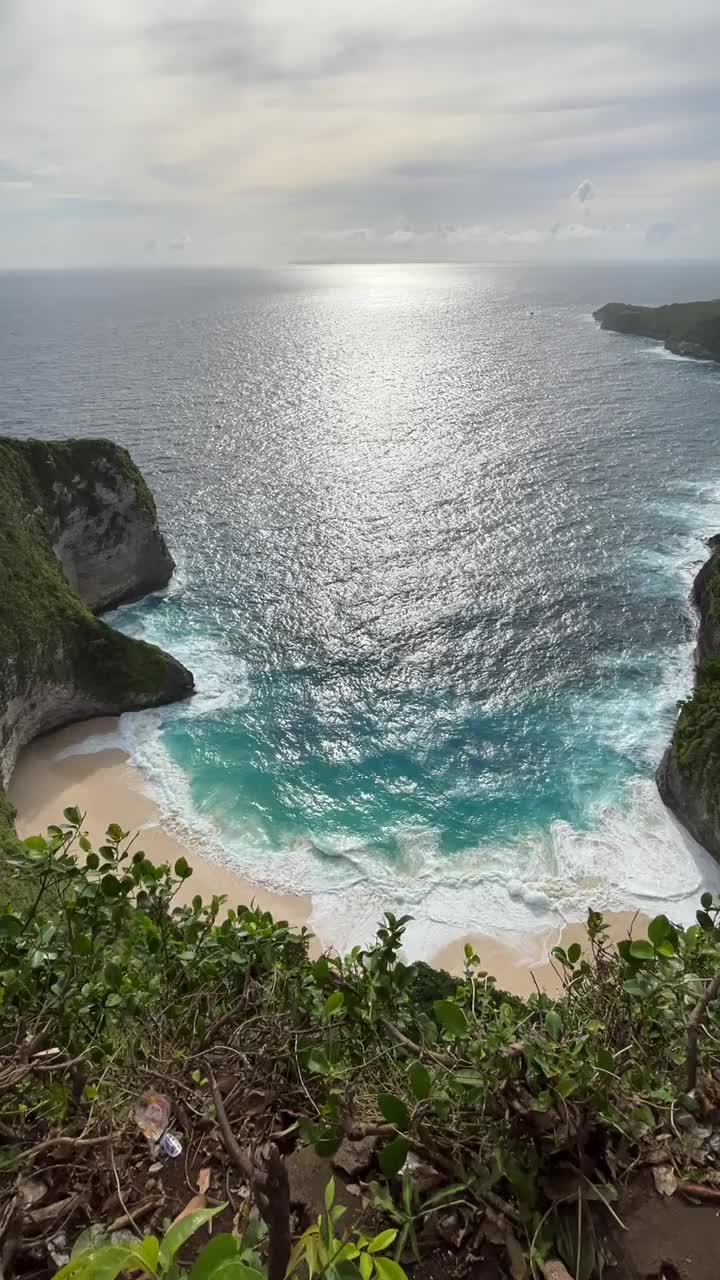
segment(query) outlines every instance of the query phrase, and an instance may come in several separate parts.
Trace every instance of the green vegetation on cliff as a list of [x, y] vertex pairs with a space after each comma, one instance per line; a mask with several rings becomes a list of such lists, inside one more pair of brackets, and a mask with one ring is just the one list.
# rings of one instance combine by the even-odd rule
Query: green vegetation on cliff
[[101, 510], [106, 500], [102, 490], [116, 490], [121, 479], [131, 483], [140, 503], [155, 517], [156, 511], [154, 499], [141, 473], [124, 447], [103, 439], [78, 438], [51, 442], [32, 439], [7, 441], [26, 462], [41, 496], [46, 517], [62, 517], [79, 497], [88, 513], [93, 514]]
[[69, 585], [51, 546], [50, 528], [69, 516], [91, 519], [119, 481], [130, 481], [142, 508], [154, 512], [152, 496], [126, 451], [108, 441], [46, 442], [0, 439], [0, 857], [13, 842], [12, 815], [1, 788], [9, 776], [18, 748], [37, 733], [66, 722], [104, 712], [112, 713], [173, 700], [192, 691], [192, 676], [175, 661], [156, 647], [128, 638], [96, 618]]
[[[419, 972], [399, 959], [405, 921], [388, 914], [371, 946], [311, 960], [307, 935], [244, 905], [223, 913], [223, 899], [177, 906], [177, 892], [192, 872], [183, 858], [172, 868], [154, 865], [120, 827], [110, 827], [103, 847], [92, 849], [77, 811], [66, 810], [63, 823], [26, 842], [11, 865], [35, 887], [28, 907], [0, 906], [0, 1068], [5, 1086], [0, 1107], [0, 1209], [31, 1174], [42, 1179], [48, 1205], [57, 1202], [68, 1246], [92, 1222], [96, 1238], [115, 1221], [146, 1227], [146, 1194], [157, 1225], [172, 1218], [189, 1194], [161, 1155], [139, 1140], [132, 1113], [137, 1098], [156, 1088], [174, 1102], [172, 1128], [185, 1145], [187, 1186], [192, 1187], [202, 1165], [216, 1204], [237, 1196], [239, 1176], [269, 1221], [270, 1262], [257, 1233], [249, 1276], [236, 1258], [246, 1213], [225, 1215], [223, 1244], [211, 1256], [236, 1259], [238, 1280], [285, 1277], [291, 1225], [286, 1171], [308, 1147], [321, 1188], [333, 1170], [317, 1159], [352, 1160], [354, 1191], [342, 1196], [365, 1232], [379, 1241], [373, 1252], [357, 1234], [344, 1243], [329, 1192], [320, 1243], [336, 1255], [313, 1272], [327, 1280], [398, 1280], [449, 1229], [460, 1250], [482, 1230], [508, 1250], [514, 1276], [541, 1276], [549, 1258], [561, 1257], [571, 1276], [599, 1280], [603, 1271], [602, 1214], [607, 1222], [629, 1171], [647, 1160], [675, 1184], [687, 1174], [711, 1187], [717, 1177], [711, 1125], [718, 1095], [712, 1072], [720, 1034], [720, 908], [705, 894], [696, 925], [681, 929], [661, 915], [650, 923], [646, 936], [612, 945], [600, 915], [589, 915], [586, 944], [553, 951], [563, 990], [522, 999], [498, 990], [469, 946], [462, 976]], [[24, 1249], [38, 1265], [37, 1240], [52, 1242], [52, 1212], [29, 1210], [14, 1247], [24, 1268]], [[393, 1251], [386, 1267], [359, 1261], [364, 1251], [380, 1256]], [[151, 1274], [165, 1274], [152, 1244]]]
[[609, 303], [595, 312], [594, 317], [603, 328], [626, 334], [648, 337], [663, 341], [668, 349], [684, 355], [720, 360], [720, 299], [695, 302], [670, 304], [658, 307], [650, 307], [621, 303]]
[[[167, 659], [157, 648], [131, 640], [95, 618], [68, 585], [49, 543], [47, 518], [65, 499], [53, 489], [53, 484], [71, 483], [78, 465], [86, 475], [107, 452], [106, 441], [63, 442], [51, 445], [0, 439], [0, 568], [2, 587], [0, 594], [0, 705], [12, 669], [14, 682], [38, 675], [44, 680], [63, 679], [70, 661], [75, 679], [94, 693], [107, 694], [109, 699], [122, 698], [124, 693], [151, 696], [161, 691], [167, 679]], [[91, 482], [82, 484], [83, 502], [94, 504], [100, 501]], [[123, 465], [133, 465], [123, 449], [117, 451]], [[102, 471], [103, 484], [110, 472]], [[58, 460], [57, 469], [47, 459]], [[140, 477], [143, 492], [148, 490]]]
[[663, 797], [701, 842], [719, 857], [720, 847], [720, 549], [716, 546], [710, 559], [699, 573], [694, 586], [695, 600], [700, 612], [700, 625], [698, 641], [699, 658], [693, 694], [681, 704], [670, 751], [687, 788], [687, 795], [678, 806], [672, 790], [661, 786]]
[[5, 873], [7, 869], [8, 859], [13, 855], [17, 853], [18, 843], [14, 828], [15, 811], [0, 787], [0, 872]]

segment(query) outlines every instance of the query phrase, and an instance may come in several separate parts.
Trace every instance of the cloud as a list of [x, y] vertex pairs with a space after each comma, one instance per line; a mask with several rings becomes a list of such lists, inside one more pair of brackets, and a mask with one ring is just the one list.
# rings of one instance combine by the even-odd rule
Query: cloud
[[585, 224], [572, 223], [564, 225], [554, 224], [550, 231], [552, 238], [559, 240], [583, 240], [592, 239], [607, 233], [609, 229]]
[[35, 164], [13, 160], [7, 157], [0, 156], [0, 186], [6, 189], [28, 189], [38, 184], [47, 185], [61, 173], [60, 166], [51, 162]]
[[200, 167], [178, 163], [169, 163], [158, 161], [149, 164], [146, 171], [149, 178], [159, 183], [172, 187], [193, 187], [201, 183], [206, 176]]
[[675, 232], [675, 224], [671, 221], [656, 221], [648, 226], [645, 233], [645, 241], [649, 244], [658, 244], [666, 242]]
[[532, 228], [523, 228], [515, 230], [507, 230], [502, 228], [493, 232], [489, 239], [490, 243], [500, 244], [535, 245], [546, 243], [550, 236], [550, 232]]
[[[333, 0], [250, 0], [125, 0], [122, 5], [97, 4], [97, 0], [46, 0], [33, 4], [0, 2], [0, 263], [61, 265], [135, 262], [150, 238], [165, 252], [210, 262], [287, 261], [319, 238], [369, 254], [509, 257], [526, 248], [528, 255], [612, 256], [643, 252], [643, 238], [679, 256], [689, 251], [708, 258], [720, 252], [720, 172], [706, 139], [716, 136], [720, 99], [716, 70], [720, 54], [720, 10], [714, 0], [604, 0], [601, 6], [579, 5], [572, 0], [516, 0], [515, 6], [460, 0], [418, 7], [416, 0], [366, 0], [362, 7], [340, 6]], [[166, 228], [192, 226], [192, 246], [185, 236], [170, 237]], [[649, 230], [661, 221], [674, 222], [672, 235]], [[588, 218], [601, 204], [603, 227]]]
[[421, 233], [410, 227], [398, 227], [391, 232], [386, 239], [389, 244], [406, 245], [416, 242], [421, 238]]
[[316, 230], [311, 233], [312, 238], [336, 244], [362, 244], [380, 246], [438, 245], [443, 243], [455, 246], [492, 245], [522, 245], [533, 246], [550, 244], [554, 241], [565, 242], [590, 240], [622, 232], [623, 228], [597, 227], [577, 223], [563, 224], [556, 222], [548, 228], [520, 227], [512, 228], [482, 224], [457, 225], [447, 224], [422, 229], [405, 225], [391, 229], [356, 228]]
[[494, 230], [486, 224], [471, 224], [464, 226], [457, 226], [449, 225], [439, 227], [439, 233], [442, 239], [446, 240], [448, 244], [462, 244], [471, 245], [477, 243], [489, 243]]
[[595, 189], [590, 179], [583, 179], [572, 194], [570, 198], [582, 204], [595, 198]]
[[332, 242], [345, 243], [370, 243], [377, 239], [377, 233], [370, 227], [349, 227], [347, 228], [334, 228], [311, 230], [307, 233], [309, 238], [316, 238]]

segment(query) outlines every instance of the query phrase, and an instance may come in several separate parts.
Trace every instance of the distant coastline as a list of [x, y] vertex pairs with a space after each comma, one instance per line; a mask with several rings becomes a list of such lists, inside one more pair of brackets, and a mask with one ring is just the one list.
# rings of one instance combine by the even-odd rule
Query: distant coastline
[[665, 348], [674, 354], [694, 359], [720, 362], [720, 300], [715, 300], [670, 304], [657, 307], [651, 307], [622, 303], [608, 303], [594, 312], [594, 318], [603, 329], [629, 335], [647, 337], [664, 342]]

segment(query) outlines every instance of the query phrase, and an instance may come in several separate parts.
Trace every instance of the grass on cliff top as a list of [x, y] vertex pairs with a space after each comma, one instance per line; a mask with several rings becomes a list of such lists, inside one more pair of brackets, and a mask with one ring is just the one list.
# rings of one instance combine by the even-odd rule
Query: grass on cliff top
[[122, 479], [134, 488], [139, 503], [154, 517], [156, 513], [154, 498], [141, 473], [124, 447], [106, 439], [77, 438], [50, 442], [37, 440], [9, 441], [12, 445], [27, 461], [35, 482], [41, 493], [46, 515], [62, 518], [71, 505], [82, 504], [91, 516], [102, 510], [104, 499], [99, 487], [114, 491]]
[[[222, 1201], [235, 1142], [252, 1162], [271, 1137], [282, 1160], [300, 1143], [330, 1157], [345, 1136], [372, 1137], [377, 1145], [360, 1193], [385, 1217], [398, 1263], [423, 1255], [435, 1211], [451, 1203], [464, 1246], [490, 1221], [515, 1260], [513, 1275], [538, 1276], [547, 1257], [561, 1257], [573, 1278], [600, 1280], [604, 1267], [593, 1215], [612, 1203], [637, 1163], [659, 1161], [710, 1186], [720, 1175], [703, 1119], [718, 1103], [713, 1071], [720, 1028], [715, 977], [720, 971], [720, 907], [706, 894], [695, 925], [683, 929], [659, 915], [643, 937], [612, 945], [600, 915], [589, 914], [586, 944], [552, 952], [564, 986], [559, 999], [540, 993], [524, 999], [499, 991], [470, 946], [459, 978], [404, 964], [400, 957], [405, 921], [388, 913], [369, 947], [311, 960], [307, 935], [242, 904], [222, 916], [223, 899], [176, 907], [177, 888], [192, 873], [183, 858], [173, 868], [154, 865], [120, 827], [110, 827], [103, 847], [92, 849], [77, 811], [67, 809], [61, 824], [26, 842], [15, 862], [36, 888], [30, 906], [0, 905], [0, 1038], [2, 1053], [0, 1211], [35, 1164], [59, 1205], [70, 1246], [88, 1221], [104, 1226], [119, 1213], [118, 1191], [133, 1211], [152, 1153], [143, 1160], [133, 1114], [134, 1103], [149, 1088], [169, 1094], [187, 1156], [204, 1160]], [[291, 1230], [288, 1206], [270, 1221], [271, 1233]], [[27, 1217], [28, 1252], [52, 1232], [35, 1230]], [[358, 1280], [354, 1270], [330, 1271], [325, 1280]], [[392, 1267], [378, 1270], [377, 1280], [400, 1280]], [[254, 1280], [268, 1276], [260, 1257]], [[53, 1057], [35, 1056], [49, 1044]]]

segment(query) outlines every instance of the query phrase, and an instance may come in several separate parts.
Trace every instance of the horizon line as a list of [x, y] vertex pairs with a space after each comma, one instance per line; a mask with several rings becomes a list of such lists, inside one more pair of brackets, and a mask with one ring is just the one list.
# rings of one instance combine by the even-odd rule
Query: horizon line
[[484, 266], [493, 267], [516, 266], [538, 267], [548, 269], [569, 267], [603, 269], [614, 266], [636, 266], [669, 268], [692, 265], [705, 265], [720, 266], [720, 257], [698, 257], [651, 258], [646, 257], [590, 259], [567, 258], [550, 260], [535, 258], [431, 258], [404, 259], [392, 258], [301, 258], [275, 262], [251, 263], [184, 262], [155, 262], [139, 261], [122, 263], [66, 264], [59, 265], [39, 264], [0, 265], [0, 275], [27, 273], [59, 273], [105, 271], [118, 273], [132, 271], [269, 271], [312, 266], [362, 266], [366, 267], [387, 266], [448, 266], [461, 267]]

